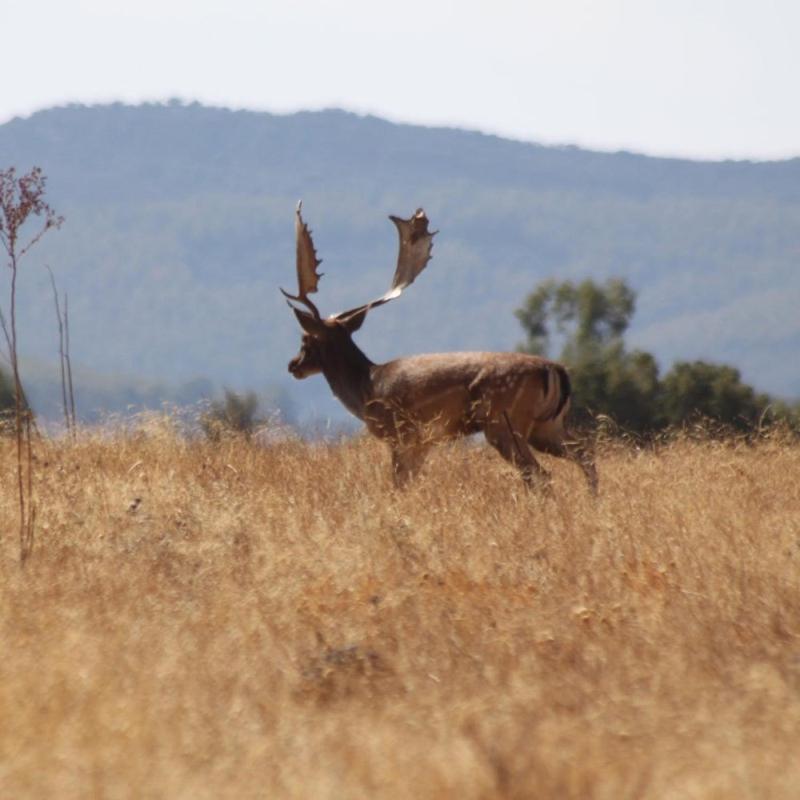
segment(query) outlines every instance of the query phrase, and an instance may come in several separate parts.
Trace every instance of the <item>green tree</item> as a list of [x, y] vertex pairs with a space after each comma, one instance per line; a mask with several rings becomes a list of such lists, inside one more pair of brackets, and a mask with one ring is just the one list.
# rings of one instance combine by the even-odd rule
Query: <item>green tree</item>
[[653, 431], [671, 425], [680, 425], [694, 417], [706, 417], [740, 430], [748, 429], [759, 423], [769, 406], [771, 420], [781, 420], [796, 430], [800, 429], [800, 407], [777, 402], [742, 381], [739, 370], [731, 366], [700, 361], [676, 363], [662, 380], [655, 358], [649, 353], [637, 350], [627, 351], [623, 339], [635, 309], [635, 293], [621, 279], [610, 279], [601, 285], [587, 279], [580, 283], [547, 281], [539, 285], [516, 313], [527, 335], [521, 350], [547, 356], [554, 340], [560, 338], [561, 350], [556, 356], [570, 367], [577, 414], [598, 413], [609, 415], [625, 428], [637, 432]]
[[714, 419], [741, 430], [750, 428], [757, 423], [771, 401], [767, 395], [756, 393], [752, 387], [742, 382], [739, 370], [727, 365], [714, 364], [703, 361], [676, 362], [663, 379], [663, 406], [667, 423], [678, 424], [695, 415]]

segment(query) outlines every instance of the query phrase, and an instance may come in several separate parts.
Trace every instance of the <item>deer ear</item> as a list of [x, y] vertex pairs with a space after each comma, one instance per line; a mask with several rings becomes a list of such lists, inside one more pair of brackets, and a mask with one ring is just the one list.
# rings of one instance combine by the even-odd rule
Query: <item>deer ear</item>
[[337, 321], [351, 334], [357, 331], [362, 326], [370, 306], [366, 306], [358, 310], [343, 317], [337, 318]]
[[309, 313], [293, 307], [294, 313], [300, 325], [306, 333], [316, 336], [322, 336], [325, 332], [325, 325], [323, 321]]

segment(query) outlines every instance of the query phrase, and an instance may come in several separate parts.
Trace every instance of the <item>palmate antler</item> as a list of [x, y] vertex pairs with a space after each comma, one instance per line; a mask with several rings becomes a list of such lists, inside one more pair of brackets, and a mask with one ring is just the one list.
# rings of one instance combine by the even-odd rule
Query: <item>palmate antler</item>
[[308, 297], [308, 293], [316, 293], [318, 289], [318, 282], [322, 275], [316, 271], [321, 262], [317, 257], [311, 234], [306, 223], [302, 220], [302, 200], [297, 204], [295, 225], [296, 235], [296, 263], [298, 283], [298, 292], [297, 296], [291, 295], [281, 288], [281, 291], [287, 299], [302, 303], [310, 310], [316, 319], [320, 319], [320, 315], [316, 306]]
[[406, 220], [393, 215], [389, 217], [397, 228], [399, 236], [399, 245], [398, 260], [391, 287], [380, 297], [364, 305], [336, 315], [336, 319], [345, 321], [396, 298], [410, 285], [423, 270], [432, 256], [433, 238], [438, 231], [430, 232], [428, 228], [429, 221], [423, 209], [418, 208], [412, 217]]
[[[391, 286], [382, 296], [366, 304], [332, 316], [327, 319], [344, 322], [398, 297], [416, 278], [424, 269], [431, 257], [433, 238], [437, 234], [428, 230], [429, 221], [421, 207], [408, 219], [390, 216], [399, 233], [399, 248], [397, 264]], [[320, 319], [319, 311], [307, 295], [316, 292], [321, 273], [316, 271], [321, 261], [317, 257], [311, 234], [301, 215], [302, 204], [299, 202], [296, 212], [297, 262], [298, 294], [293, 296], [281, 289], [287, 299], [302, 303], [310, 310], [316, 319]]]

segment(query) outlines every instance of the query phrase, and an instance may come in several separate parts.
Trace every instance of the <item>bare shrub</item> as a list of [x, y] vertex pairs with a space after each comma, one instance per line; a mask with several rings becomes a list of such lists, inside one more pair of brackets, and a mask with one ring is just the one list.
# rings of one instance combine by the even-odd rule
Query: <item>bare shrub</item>
[[[8, 359], [11, 366], [15, 396], [15, 415], [14, 419], [17, 454], [17, 493], [19, 513], [19, 559], [23, 565], [33, 550], [35, 523], [35, 507], [33, 501], [32, 412], [27, 402], [20, 374], [18, 355], [17, 309], [16, 305], [18, 270], [20, 261], [49, 229], [60, 227], [64, 219], [57, 215], [45, 200], [46, 179], [41, 169], [36, 166], [28, 173], [18, 177], [14, 167], [0, 171], [0, 241], [5, 251], [10, 272], [9, 305], [9, 322], [0, 313], [0, 322], [6, 340]], [[35, 223], [31, 230], [28, 223]]]
[[239, 436], [250, 439], [263, 421], [258, 415], [258, 398], [254, 392], [239, 394], [226, 388], [224, 400], [212, 402], [209, 409], [200, 417], [201, 428], [210, 441], [217, 442], [225, 437], [234, 436]]

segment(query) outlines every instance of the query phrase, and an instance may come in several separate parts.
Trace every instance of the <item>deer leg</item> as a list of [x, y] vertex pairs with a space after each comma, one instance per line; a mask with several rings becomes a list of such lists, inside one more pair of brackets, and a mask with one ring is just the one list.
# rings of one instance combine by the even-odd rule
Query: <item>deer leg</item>
[[586, 444], [571, 437], [564, 429], [545, 424], [534, 428], [529, 438], [529, 444], [538, 451], [554, 456], [572, 461], [582, 470], [592, 495], [598, 496], [598, 477], [592, 450]]
[[393, 482], [396, 488], [403, 489], [408, 483], [419, 471], [426, 457], [428, 448], [424, 444], [404, 445], [396, 443], [391, 446]]
[[524, 436], [514, 429], [507, 415], [503, 414], [500, 418], [487, 421], [484, 430], [486, 441], [499, 452], [502, 457], [517, 468], [520, 472], [524, 482], [530, 489], [538, 485], [549, 489], [549, 475], [536, 460]]

